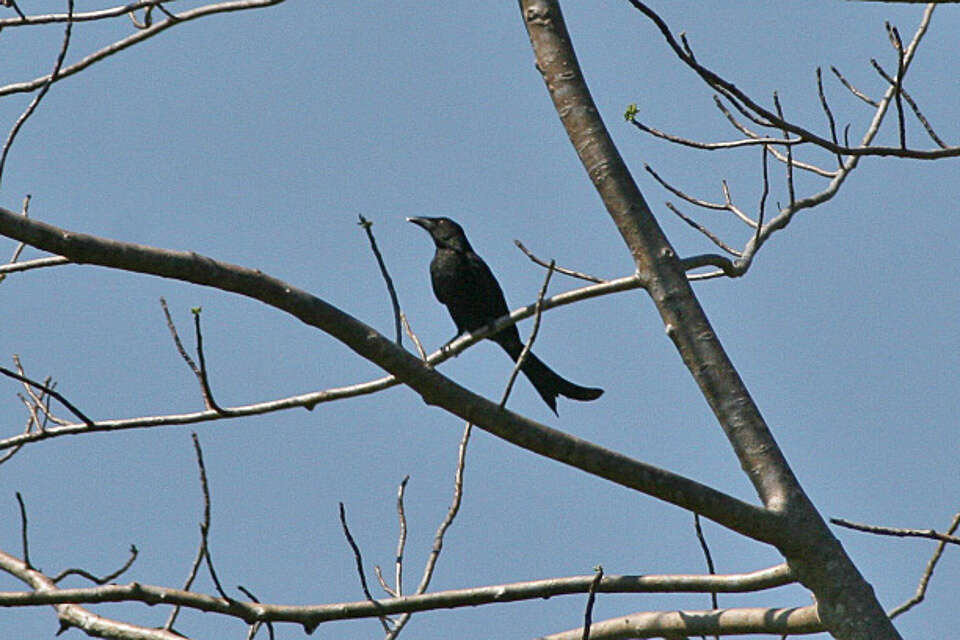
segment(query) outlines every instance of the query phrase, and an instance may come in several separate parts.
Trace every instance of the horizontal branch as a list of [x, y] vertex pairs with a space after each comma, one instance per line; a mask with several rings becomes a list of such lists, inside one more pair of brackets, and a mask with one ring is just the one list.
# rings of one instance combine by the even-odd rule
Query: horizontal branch
[[680, 475], [650, 465], [534, 421], [506, 409], [458, 385], [369, 326], [323, 300], [292, 285], [255, 270], [225, 263], [191, 252], [166, 250], [111, 240], [65, 230], [0, 209], [0, 234], [75, 261], [175, 279], [240, 294], [277, 308], [331, 335], [363, 358], [373, 362], [416, 391], [427, 404], [439, 406], [489, 432], [520, 447], [692, 511], [754, 539], [766, 542], [781, 541], [786, 534], [780, 516]]
[[[168, 426], [180, 426], [233, 418], [264, 414], [298, 408], [312, 409], [318, 404], [371, 394], [396, 386], [400, 381], [395, 375], [389, 375], [375, 380], [250, 404], [222, 408], [221, 412], [210, 410], [153, 416], [142, 416], [120, 419], [99, 420], [92, 424], [72, 423], [19, 434], [0, 440], [0, 450], [10, 449], [56, 437], [88, 433]], [[485, 328], [458, 338], [429, 355], [425, 361], [431, 366], [435, 366], [460, 353], [504, 328], [532, 316], [535, 311], [535, 303], [519, 308]], [[636, 276], [626, 276], [598, 284], [583, 287], [558, 294], [543, 300], [543, 310], [552, 309], [595, 297], [638, 288], [642, 285]], [[58, 260], [57, 264], [75, 264], [66, 258], [57, 256], [40, 260]]]
[[839, 518], [831, 518], [830, 522], [836, 525], [851, 529], [874, 534], [898, 537], [912, 537], [925, 538], [938, 541], [945, 543], [960, 545], [960, 537], [940, 533], [933, 529], [910, 529], [858, 523]]
[[[246, 622], [279, 622], [298, 623], [310, 630], [327, 621], [377, 617], [388, 615], [548, 598], [552, 596], [587, 593], [596, 576], [586, 575], [444, 591], [413, 596], [318, 605], [293, 606], [229, 600], [200, 593], [136, 583], [81, 588], [15, 592], [0, 592], [0, 607], [12, 607], [113, 602], [140, 602], [151, 605], [163, 604], [174, 605], [241, 618]], [[756, 591], [782, 586], [795, 581], [786, 563], [746, 574], [720, 575], [656, 575], [634, 576], [605, 575], [595, 590], [605, 593], [652, 593], [707, 592], [726, 593]]]
[[4, 274], [16, 272], [20, 272], [34, 269], [60, 265], [69, 264], [70, 260], [61, 256], [52, 256], [20, 262], [13, 262], [0, 265], [0, 274]]
[[[56, 77], [57, 82], [81, 71], [95, 63], [160, 33], [174, 26], [196, 19], [221, 13], [246, 10], [271, 6], [282, 2], [285, 0], [234, 0], [232, 1], [202, 6], [189, 10], [140, 30], [89, 55], [79, 61], [60, 70]], [[0, 96], [16, 93], [29, 92], [42, 88], [50, 79], [49, 74], [30, 81], [8, 84], [0, 88]]]
[[[648, 611], [595, 623], [591, 626], [590, 635], [591, 640], [601, 640], [722, 635], [749, 634], [769, 634], [796, 635], [822, 632], [826, 629], [818, 617], [816, 605], [794, 608], [739, 608], [703, 611]], [[576, 629], [544, 637], [540, 640], [581, 640], [583, 629]]]
[[[49, 603], [54, 605], [61, 624], [61, 633], [69, 625], [83, 630], [89, 637], [114, 638], [125, 640], [183, 640], [183, 636], [168, 630], [143, 627], [107, 618], [96, 614], [73, 603]], [[37, 594], [44, 593], [57, 593], [59, 589], [51, 578], [25, 564], [22, 560], [0, 551], [0, 569], [16, 577], [37, 590], [29, 593]]]
[[68, 19], [72, 22], [80, 22], [102, 20], [122, 16], [134, 11], [159, 5], [166, 0], [141, 0], [139, 1], [104, 9], [86, 12], [77, 12], [68, 17], [67, 13], [32, 15], [28, 15], [24, 18], [14, 17], [0, 19], [0, 28], [15, 27], [56, 23], [66, 23]]

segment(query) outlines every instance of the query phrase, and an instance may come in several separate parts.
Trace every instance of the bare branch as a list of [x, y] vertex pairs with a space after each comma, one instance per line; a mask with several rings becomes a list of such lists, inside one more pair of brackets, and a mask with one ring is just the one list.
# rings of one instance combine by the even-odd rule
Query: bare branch
[[[731, 125], [752, 138], [760, 139], [760, 135], [754, 132], [738, 121], [729, 111], [718, 97], [714, 95], [714, 101], [715, 105], [725, 116]], [[793, 162], [795, 167], [823, 177], [832, 178], [838, 174], [838, 170], [826, 170], [815, 165], [795, 160]], [[779, 162], [786, 163], [787, 157], [773, 147], [768, 147], [769, 150]]]
[[52, 578], [54, 583], [58, 583], [63, 579], [71, 575], [78, 575], [96, 584], [101, 585], [112, 582], [130, 568], [138, 556], [138, 551], [135, 545], [131, 545], [130, 550], [130, 556], [122, 566], [113, 572], [102, 577], [98, 577], [85, 570], [78, 568], [70, 568], [63, 571], [56, 576]]
[[[730, 101], [744, 116], [758, 124], [782, 129], [835, 154], [854, 156], [887, 156], [920, 159], [931, 159], [960, 156], [960, 146], [932, 150], [908, 149], [903, 145], [896, 147], [869, 146], [866, 140], [858, 147], [841, 146], [777, 115], [759, 104], [734, 85], [698, 62], [690, 51], [688, 42], [683, 47], [675, 39], [666, 23], [652, 10], [639, 0], [629, 0], [630, 4], [640, 11], [654, 23], [677, 57], [701, 77], [703, 81]], [[916, 47], [926, 30], [934, 5], [928, 4], [922, 22], [909, 46], [903, 48], [901, 81], [912, 59]], [[882, 111], [889, 100], [895, 97], [888, 92], [877, 111]]]
[[34, 112], [52, 84], [57, 80], [70, 43], [73, 24], [71, 20], [74, 6], [74, 0], [68, 0], [67, 24], [65, 30], [62, 43], [52, 71], [47, 80], [41, 86], [39, 91], [13, 125], [0, 151], [0, 182], [2, 182], [2, 176], [8, 154], [16, 136], [24, 124]]
[[[553, 270], [559, 273], [587, 281], [598, 283], [603, 283], [608, 281], [582, 272], [572, 270], [554, 265]], [[534, 254], [519, 240], [515, 239], [514, 244], [533, 262], [545, 268], [549, 268], [551, 264], [539, 258]]]
[[[183, 588], [185, 591], [190, 589], [202, 563], [207, 553], [208, 535], [211, 519], [211, 503], [205, 468], [202, 457], [202, 452], [197, 434], [192, 432], [191, 436], [200, 474], [200, 482], [203, 500], [202, 520], [200, 525], [201, 535], [198, 551], [192, 564]], [[168, 631], [172, 630], [180, 609], [180, 604], [173, 607], [163, 628]]]
[[[694, 517], [695, 533], [705, 558], [709, 575], [716, 575], [715, 568], [710, 550], [702, 530], [699, 514], [694, 513]], [[719, 609], [717, 594], [716, 592], [711, 592], [711, 604], [713, 609]]]
[[800, 138], [788, 139], [755, 137], [739, 140], [708, 143], [685, 138], [666, 133], [643, 124], [633, 118], [628, 121], [642, 131], [677, 144], [703, 150], [726, 150], [740, 147], [770, 144], [794, 145], [808, 143]]
[[524, 363], [527, 359], [539, 330], [542, 313], [542, 303], [554, 270], [555, 263], [552, 259], [548, 266], [545, 278], [538, 295], [535, 307], [534, 323], [531, 332], [516, 361], [507, 382], [499, 404], [501, 408], [505, 406], [511, 392], [516, 379]]
[[[252, 640], [254, 638], [262, 623], [258, 621], [252, 624], [251, 623], [248, 633], [248, 640]], [[238, 585], [238, 589], [255, 603], [259, 604], [260, 600], [255, 597], [249, 590], [242, 585]], [[266, 622], [270, 640], [274, 639], [275, 635], [273, 623], [269, 621]]]
[[[58, 602], [42, 603], [55, 605], [60, 622], [61, 632], [69, 627], [75, 627], [94, 637], [115, 638], [125, 640], [183, 640], [183, 636], [161, 629], [142, 627], [114, 620], [97, 615], [77, 605], [76, 598], [68, 598], [57, 597], [74, 592], [85, 592], [95, 594], [102, 590], [110, 591], [118, 585], [106, 585], [84, 589], [59, 589], [51, 579], [22, 561], [0, 550], [0, 569], [30, 585], [35, 591], [20, 592], [8, 603], [2, 603], [0, 606], [20, 606], [38, 604], [29, 601], [33, 598], [46, 594], [53, 597]], [[136, 583], [122, 587], [131, 593], [140, 593]], [[135, 598], [145, 603], [145, 598]], [[0, 593], [0, 603], [4, 599]]]
[[[703, 484], [574, 437], [514, 413], [458, 385], [352, 316], [306, 291], [255, 270], [218, 261], [190, 252], [164, 250], [71, 232], [0, 209], [0, 234], [82, 262], [171, 278], [239, 294], [263, 302], [333, 336], [362, 357], [373, 362], [399, 378], [431, 404], [436, 404], [497, 436], [526, 449], [645, 492], [693, 511], [761, 541], [784, 534], [780, 517]], [[491, 335], [514, 320], [502, 319], [478, 332], [459, 338], [446, 347], [450, 353], [470, 341]], [[643, 281], [641, 276], [590, 286], [590, 294], [640, 286]], [[35, 434], [22, 434], [2, 441], [10, 447]]]
[[[900, 85], [899, 93], [912, 109], [919, 122], [923, 125], [928, 135], [936, 144], [942, 148], [947, 148], [947, 146], [935, 132], [930, 124], [908, 92]], [[871, 63], [874, 68], [892, 87], [896, 87], [897, 81], [889, 76], [875, 59], [871, 59]]]
[[940, 542], [960, 545], [960, 538], [952, 535], [940, 533], [932, 529], [925, 530], [898, 528], [858, 523], [839, 518], [831, 518], [830, 522], [839, 526], [865, 532], [882, 535], [901, 537], [916, 537], [932, 539]]
[[902, 99], [902, 84], [905, 71], [904, 58], [904, 48], [898, 30], [887, 21], [885, 24], [891, 44], [898, 56], [898, 69], [893, 88], [898, 117], [898, 125], [900, 145], [902, 149], [907, 149], [905, 127], [905, 120]]
[[[74, 22], [81, 22], [102, 20], [125, 15], [136, 10], [153, 7], [170, 0], [143, 0], [105, 9], [87, 12], [76, 12], [70, 19]], [[20, 13], [20, 18], [0, 18], [0, 29], [12, 27], [28, 26], [68, 22], [68, 13], [48, 14], [27, 16]]]
[[875, 108], [879, 106], [879, 102], [871, 98], [853, 86], [841, 73], [835, 66], [830, 66], [831, 70], [843, 85], [855, 96]]
[[403, 559], [407, 535], [407, 522], [405, 513], [404, 502], [405, 489], [410, 477], [407, 474], [401, 482], [398, 488], [396, 505], [398, 517], [398, 528], [399, 530], [395, 566], [395, 591], [397, 596], [403, 596], [403, 581], [402, 577]]
[[28, 520], [24, 501], [20, 492], [18, 491], [15, 493], [19, 508], [21, 523], [21, 538], [23, 561], [26, 566], [31, 569], [33, 568], [29, 559], [28, 528]]
[[[327, 621], [377, 617], [384, 615], [540, 599], [563, 595], [587, 594], [596, 579], [595, 574], [469, 588], [371, 601], [367, 600], [319, 605], [298, 606], [255, 603], [219, 598], [204, 594], [138, 583], [61, 590], [51, 583], [50, 591], [0, 592], [1, 607], [114, 602], [138, 602], [173, 605], [240, 618], [247, 622], [264, 621], [299, 623], [310, 629]], [[751, 573], [713, 576], [697, 575], [646, 575], [638, 576], [604, 575], [596, 587], [596, 593], [742, 593], [774, 588], [795, 582], [795, 578], [786, 563]], [[0, 551], [0, 569], [18, 576], [17, 567], [23, 568], [22, 562]]]
[[[350, 531], [346, 520], [345, 509], [343, 502], [339, 502], [339, 516], [343, 532], [350, 547], [354, 555], [357, 571], [363, 592], [369, 602], [376, 603], [377, 601], [373, 597], [368, 586], [363, 565], [361, 552]], [[379, 618], [385, 632], [390, 633], [391, 627], [386, 616], [380, 615]]]
[[[285, 0], [233, 0], [199, 7], [175, 15], [146, 29], [142, 29], [87, 56], [81, 60], [60, 70], [52, 81], [56, 82], [73, 75], [112, 55], [152, 37], [172, 27], [192, 20], [226, 12], [239, 11], [266, 7], [282, 3]], [[9, 84], [0, 88], [0, 96], [16, 93], [31, 92], [38, 89], [51, 80], [51, 74], [25, 82]], [[51, 19], [46, 22], [60, 21]]]
[[[822, 108], [827, 118], [832, 140], [835, 144], [839, 146], [835, 121], [824, 92], [822, 77], [822, 71], [820, 67], [817, 67], [816, 72], [817, 85], [818, 89], [818, 94]], [[843, 160], [841, 154], [836, 154], [838, 167], [842, 169], [843, 165]]]
[[[715, 254], [704, 254], [680, 259], [680, 266], [686, 271], [706, 266], [715, 266], [720, 268], [721, 272], [711, 272], [719, 275], [726, 275], [732, 277], [738, 277], [742, 274], [742, 270], [735, 265], [729, 258]], [[704, 276], [710, 274], [694, 274], [687, 277], [692, 280], [704, 279]]]
[[581, 636], [582, 640], [589, 640], [592, 621], [593, 608], [595, 603], [597, 588], [602, 579], [604, 574], [602, 566], [596, 566], [596, 573], [588, 591], [588, 596], [585, 610], [583, 631]]
[[420, 357], [425, 363], [430, 364], [428, 357], [421, 342], [416, 334], [412, 329], [405, 315], [402, 311], [400, 317], [405, 333], [410, 337], [414, 344]]
[[[786, 168], [786, 173], [787, 185], [789, 196], [789, 209], [793, 210], [796, 199], [793, 177], [793, 167], [792, 150], [790, 146], [786, 146], [786, 155], [787, 159], [785, 164]], [[773, 97], [776, 110], [780, 120], [785, 122], [782, 109], [777, 92], [774, 92]], [[787, 132], [784, 128], [784, 136], [787, 137]]]
[[362, 227], [366, 233], [373, 253], [376, 259], [388, 290], [394, 312], [395, 321], [396, 343], [402, 346], [402, 322], [401, 317], [402, 313], [395, 288], [373, 234], [372, 229], [373, 223], [367, 219], [361, 214], [359, 214], [359, 221], [358, 225]]
[[[946, 541], [940, 541], [936, 549], [928, 562], [922, 575], [915, 594], [909, 599], [889, 612], [888, 616], [892, 619], [907, 611], [924, 600], [927, 588], [936, 566], [940, 559], [946, 547]], [[946, 531], [947, 535], [952, 535], [960, 525], [960, 513], [957, 513]]]
[[689, 225], [703, 234], [717, 246], [733, 256], [740, 257], [742, 254], [725, 243], [708, 229], [683, 213], [668, 201], [664, 204], [674, 213]]
[[[591, 637], [595, 640], [610, 640], [624, 638], [668, 638], [692, 636], [752, 634], [777, 634], [792, 635], [821, 632], [826, 629], [818, 617], [816, 605], [782, 609], [766, 608], [742, 608], [702, 611], [661, 611], [639, 612], [593, 624]], [[540, 640], [581, 640], [582, 629], [574, 629], [564, 632], [545, 636]]]
[[207, 408], [224, 415], [227, 414], [215, 401], [210, 385], [203, 347], [203, 340], [200, 322], [201, 307], [196, 307], [191, 310], [193, 316], [195, 333], [196, 347], [199, 364], [199, 370], [198, 375], [203, 395]]
[[0, 265], [0, 274], [4, 275], [9, 273], [25, 271], [38, 268], [70, 264], [70, 260], [61, 256], [53, 256], [21, 262], [13, 262], [4, 265]]
[[0, 373], [37, 389], [55, 398], [66, 408], [70, 411], [88, 427], [94, 426], [94, 422], [59, 393], [54, 390], [51, 386], [37, 382], [19, 373], [14, 372], [4, 367], [0, 366]]
[[667, 182], [655, 171], [649, 165], [645, 164], [644, 168], [659, 184], [675, 195], [690, 203], [703, 208], [714, 210], [726, 210], [731, 212], [746, 224], [752, 228], [756, 227], [757, 223], [744, 213], [732, 203], [729, 188], [725, 181], [721, 181], [721, 188], [724, 198], [724, 204], [715, 203], [697, 198], [693, 197], [676, 187]]

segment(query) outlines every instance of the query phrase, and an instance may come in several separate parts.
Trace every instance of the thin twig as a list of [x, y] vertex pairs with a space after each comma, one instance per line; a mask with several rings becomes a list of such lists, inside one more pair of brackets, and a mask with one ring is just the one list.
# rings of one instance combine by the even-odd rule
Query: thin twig
[[[70, 424], [69, 422], [53, 415], [49, 407], [51, 396], [43, 391], [37, 394], [29, 383], [21, 382], [25, 392], [30, 397], [29, 403], [21, 394], [17, 394], [27, 407], [32, 419], [37, 426], [39, 432], [44, 431], [47, 425], [51, 422], [61, 426]], [[14, 354], [12, 358], [19, 375], [25, 376], [25, 371], [18, 355]], [[43, 386], [52, 390], [56, 388], [56, 384], [49, 375], [43, 382]]]
[[200, 365], [198, 366], [187, 352], [180, 339], [165, 299], [161, 297], [160, 302], [166, 321], [168, 329], [179, 353], [187, 365], [194, 374], [200, 385], [202, 395], [206, 408], [222, 415], [229, 415], [229, 411], [222, 408], [216, 403], [209, 385], [203, 349], [202, 334], [200, 327], [200, 317], [201, 309], [198, 307], [191, 310], [193, 314], [197, 352]]
[[528, 338], [520, 354], [516, 361], [503, 393], [499, 404], [501, 408], [505, 407], [507, 401], [511, 392], [516, 379], [524, 363], [528, 357], [531, 351], [532, 345], [538, 333], [542, 314], [542, 303], [555, 267], [555, 263], [552, 259], [549, 264], [545, 278], [538, 295], [535, 307], [534, 321], [530, 336]]
[[398, 525], [399, 531], [396, 555], [395, 568], [395, 590], [398, 596], [403, 596], [403, 583], [402, 579], [403, 559], [407, 535], [407, 523], [404, 505], [404, 499], [405, 489], [410, 477], [407, 474], [401, 482], [398, 488], [396, 505], [398, 517]]
[[693, 197], [676, 187], [667, 182], [654, 170], [648, 164], [644, 164], [644, 168], [659, 184], [672, 193], [690, 203], [703, 208], [714, 210], [728, 210], [746, 224], [752, 228], [756, 226], [756, 222], [751, 219], [733, 204], [729, 188], [725, 180], [721, 182], [721, 190], [724, 197], [724, 203], [722, 204], [712, 202]]
[[343, 531], [347, 541], [353, 552], [356, 565], [363, 592], [368, 600], [375, 601], [369, 589], [365, 575], [360, 548], [356, 543], [350, 531], [346, 521], [345, 508], [343, 502], [339, 502], [339, 516]]
[[167, 326], [177, 349], [180, 355], [192, 372], [199, 378], [200, 374], [200, 370], [185, 349], [179, 337], [178, 332], [170, 314], [165, 298], [161, 297], [159, 300], [166, 320]]
[[871, 98], [855, 87], [847, 80], [835, 66], [830, 66], [831, 70], [843, 85], [855, 96], [875, 108], [879, 106], [879, 102]]
[[96, 584], [101, 585], [112, 582], [130, 568], [138, 556], [138, 550], [135, 545], [131, 545], [130, 550], [130, 556], [122, 566], [113, 572], [102, 577], [98, 577], [85, 570], [78, 568], [70, 568], [63, 571], [52, 579], [53, 583], [58, 583], [63, 579], [70, 575], [78, 575]]
[[[604, 279], [581, 272], [561, 267], [555, 265], [553, 268], [556, 272], [576, 278], [592, 282], [599, 283], [607, 282]], [[549, 263], [539, 258], [534, 254], [519, 240], [515, 239], [514, 244], [533, 262], [545, 268], [549, 268]]]
[[674, 135], [650, 127], [631, 118], [629, 122], [639, 129], [654, 136], [680, 145], [703, 150], [725, 150], [747, 146], [754, 146], [766, 144], [774, 144], [791, 145], [806, 144], [809, 142], [800, 138], [788, 139], [761, 137], [751, 137], [739, 140], [716, 142], [703, 142]]
[[7, 273], [20, 272], [34, 269], [67, 264], [71, 264], [70, 260], [62, 256], [52, 256], [21, 262], [11, 263], [0, 265], [0, 279], [4, 278]]
[[[733, 127], [753, 138], [761, 138], [758, 134], [754, 132], [738, 121], [717, 96], [713, 96], [715, 105], [723, 114]], [[838, 174], [838, 170], [827, 170], [812, 164], [794, 160], [793, 163], [795, 167], [826, 178], [833, 178]], [[774, 148], [768, 149], [778, 161], [786, 163], [787, 157]]]
[[197, 460], [204, 502], [203, 520], [200, 524], [203, 554], [211, 578], [218, 593], [229, 602], [234, 601], [226, 593], [221, 584], [215, 571], [210, 550], [209, 533], [211, 525], [211, 502], [209, 486], [201, 446], [196, 432], [191, 434]]
[[582, 640], [589, 640], [590, 636], [590, 631], [592, 624], [592, 617], [596, 596], [597, 589], [603, 578], [604, 572], [602, 566], [598, 565], [595, 569], [596, 573], [589, 589], [584, 616], [584, 623], [582, 636]]
[[0, 366], [0, 374], [16, 379], [53, 397], [85, 424], [89, 427], [94, 425], [94, 421], [89, 418], [81, 411], [60, 394], [51, 387], [37, 382], [25, 376], [12, 371], [4, 367]]
[[19, 117], [11, 129], [0, 152], [0, 182], [1, 182], [6, 160], [11, 147], [16, 136], [28, 118], [32, 115], [52, 84], [56, 81], [66, 55], [71, 37], [73, 23], [72, 19], [74, 4], [74, 0], [67, 0], [67, 21], [60, 50], [51, 73], [36, 95], [25, 110]]
[[396, 592], [394, 588], [387, 583], [382, 573], [380, 565], [374, 565], [374, 571], [375, 575], [381, 587], [388, 596], [393, 597], [398, 597]]
[[717, 246], [728, 253], [736, 257], [741, 257], [742, 254], [728, 245], [712, 232], [708, 229], [683, 213], [668, 201], [664, 204], [674, 213], [689, 225], [703, 234]]
[[391, 301], [394, 313], [395, 322], [396, 342], [398, 346], [402, 346], [402, 328], [401, 311], [396, 291], [372, 231], [373, 222], [365, 218], [362, 214], [358, 214], [359, 220], [358, 226], [362, 227], [365, 231], [385, 282]]
[[[831, 135], [831, 139], [835, 145], [839, 146], [839, 141], [837, 135], [836, 123], [824, 92], [822, 77], [822, 70], [817, 66], [816, 73], [818, 92], [821, 106], [827, 118]], [[843, 160], [841, 155], [837, 152], [836, 156], [838, 164], [838, 168], [843, 168]]]
[[[705, 558], [709, 575], [715, 575], [716, 573], [710, 550], [703, 533], [699, 515], [695, 511], [694, 516], [695, 532], [702, 551]], [[719, 609], [717, 592], [711, 592], [711, 603], [713, 609]]]
[[400, 315], [404, 330], [414, 343], [415, 346], [420, 357], [424, 362], [428, 362], [428, 357], [421, 342], [416, 334], [412, 329], [405, 315], [401, 310], [401, 315]]
[[12, 7], [19, 17], [21, 21], [26, 21], [27, 17], [21, 10], [17, 4], [15, 0], [4, 0], [3, 4]]
[[[361, 551], [354, 539], [350, 531], [346, 519], [344, 502], [339, 502], [339, 516], [343, 531], [349, 545], [353, 552], [357, 570], [363, 592], [368, 601], [376, 603], [369, 589], [363, 566]], [[380, 616], [381, 623], [385, 631], [389, 633], [391, 629], [385, 616]]]
[[[463, 484], [467, 449], [472, 432], [473, 425], [466, 421], [459, 445], [451, 503], [435, 534], [431, 551], [427, 559], [421, 579], [414, 593], [415, 597], [424, 594], [429, 586], [438, 560], [442, 550], [446, 532], [455, 520], [462, 503], [463, 493]], [[413, 613], [405, 612], [396, 619], [393, 629], [386, 635], [385, 640], [394, 640], [406, 625]]]
[[769, 190], [768, 162], [767, 164], [769, 146], [764, 146], [762, 153], [762, 190], [759, 205], [758, 219], [756, 229], [753, 240], [754, 248], [759, 245], [765, 214], [765, 205]]
[[893, 87], [895, 103], [897, 110], [900, 147], [905, 150], [906, 145], [905, 119], [902, 101], [902, 85], [905, 68], [904, 61], [904, 48], [898, 30], [887, 21], [885, 24], [891, 44], [898, 56], [898, 70]]
[[[250, 625], [247, 638], [251, 640], [253, 639], [263, 623], [258, 621]], [[250, 591], [242, 585], [238, 585], [237, 588], [252, 601], [259, 604], [260, 600]], [[275, 636], [273, 624], [271, 621], [267, 621], [266, 625], [268, 629], [268, 633], [270, 640], [274, 640]]]
[[[915, 115], [925, 129], [928, 135], [936, 144], [942, 148], [948, 147], [936, 133], [929, 122], [920, 110], [917, 104], [906, 90], [900, 85], [899, 93], [912, 109]], [[875, 59], [871, 59], [871, 63], [876, 71], [882, 77], [892, 86], [896, 86], [896, 80], [889, 76]]]
[[29, 568], [33, 568], [29, 558], [28, 529], [28, 523], [27, 514], [24, 501], [20, 492], [18, 490], [15, 494], [19, 507], [21, 522], [21, 538], [23, 562]]
[[[936, 566], [946, 547], [946, 541], [940, 541], [935, 551], [929, 560], [923, 573], [914, 596], [892, 610], [887, 614], [892, 619], [903, 613], [924, 600], [928, 585]], [[950, 525], [947, 530], [947, 535], [952, 535], [960, 525], [960, 513], [956, 513]]]
[[191, 310], [194, 319], [194, 323], [197, 355], [199, 362], [199, 378], [203, 395], [207, 408], [222, 414], [227, 414], [216, 402], [210, 387], [203, 346], [203, 340], [200, 321], [201, 307], [196, 307]]
[[[192, 563], [182, 590], [189, 590], [197, 576], [200, 566], [206, 556], [208, 541], [207, 534], [210, 528], [211, 512], [210, 495], [198, 437], [194, 431], [191, 435], [200, 473], [200, 481], [203, 499], [203, 505], [202, 520], [200, 526], [201, 538], [197, 553]], [[178, 604], [173, 607], [163, 628], [168, 631], [172, 630], [181, 606]]]
[[[790, 201], [790, 210], [794, 209], [796, 199], [793, 176], [793, 164], [791, 147], [787, 145], [786, 150], [787, 159], [786, 166], [787, 185]], [[773, 97], [774, 102], [777, 113], [781, 121], [786, 122], [784, 117], [782, 107], [777, 92], [774, 92]], [[788, 137], [787, 130], [784, 128], [784, 137]]]
[[860, 531], [881, 535], [901, 537], [917, 537], [935, 540], [945, 543], [955, 544], [960, 545], [960, 538], [949, 534], [943, 534], [931, 529], [925, 529], [927, 530], [899, 528], [865, 524], [852, 522], [841, 518], [831, 518], [830, 522], [836, 525]]

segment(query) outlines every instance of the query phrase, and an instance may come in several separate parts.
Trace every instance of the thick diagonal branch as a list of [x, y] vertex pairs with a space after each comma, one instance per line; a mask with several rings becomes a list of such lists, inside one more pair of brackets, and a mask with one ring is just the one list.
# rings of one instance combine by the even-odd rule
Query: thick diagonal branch
[[836, 637], [853, 640], [899, 638], [867, 584], [803, 491], [741, 379], [719, 341], [690, 286], [677, 256], [655, 219], [607, 131], [582, 75], [558, 2], [554, 0], [521, 0], [520, 5], [540, 72], [572, 144], [631, 253], [637, 269], [662, 318], [666, 330], [719, 421], [759, 496], [770, 510], [782, 514], [789, 525], [770, 534], [803, 583], [817, 595], [820, 618]]
[[722, 525], [761, 541], [772, 541], [780, 527], [779, 516], [687, 478], [634, 459], [525, 418], [461, 387], [369, 326], [314, 295], [256, 270], [225, 263], [191, 252], [160, 249], [67, 231], [0, 208], [0, 234], [79, 262], [175, 279], [237, 293], [273, 306], [334, 337], [356, 353], [388, 371], [423, 397], [428, 404], [436, 405], [515, 445], [701, 514]]

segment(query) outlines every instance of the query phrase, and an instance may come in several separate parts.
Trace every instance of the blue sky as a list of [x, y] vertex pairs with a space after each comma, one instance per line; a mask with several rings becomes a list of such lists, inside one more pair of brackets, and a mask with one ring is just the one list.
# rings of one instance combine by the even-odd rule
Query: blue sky
[[[533, 301], [544, 274], [512, 245], [517, 238], [539, 255], [603, 277], [628, 275], [632, 262], [561, 129], [539, 75], [516, 7], [509, 3], [310, 3], [291, 0], [275, 8], [210, 18], [180, 26], [55, 85], [16, 141], [3, 176], [0, 205], [16, 210], [29, 192], [33, 217], [71, 229], [205, 255], [258, 269], [308, 290], [391, 336], [391, 305], [356, 215], [370, 218], [407, 315], [428, 349], [452, 337], [454, 325], [428, 288], [429, 238], [404, 217], [445, 214], [458, 220], [498, 277], [513, 308]], [[763, 248], [746, 278], [700, 282], [695, 287], [712, 323], [804, 486], [824, 515], [902, 527], [945, 528], [960, 501], [956, 470], [960, 307], [956, 242], [957, 163], [866, 159], [835, 199], [798, 217]], [[395, 486], [408, 474], [408, 591], [412, 589], [450, 495], [460, 423], [401, 386], [373, 396], [242, 420], [56, 439], [30, 446], [0, 467], [0, 504], [7, 499], [0, 549], [20, 552], [14, 491], [22, 492], [29, 508], [32, 559], [51, 574], [71, 565], [107, 573], [122, 562], [131, 543], [142, 555], [125, 579], [172, 586], [181, 585], [196, 549], [201, 500], [189, 433], [199, 432], [213, 493], [212, 551], [223, 583], [249, 587], [262, 601], [307, 604], [363, 599], [337, 516], [341, 500], [368, 565], [391, 566], [396, 539]], [[53, 376], [62, 392], [97, 420], [201, 410], [200, 389], [171, 344], [157, 299], [165, 296], [186, 339], [192, 307], [201, 305], [211, 382], [221, 405], [244, 404], [373, 379], [381, 373], [332, 339], [258, 304], [209, 289], [82, 265], [18, 273], [0, 284], [0, 360], [17, 352], [33, 377]], [[432, 588], [445, 589], [587, 573], [600, 563], [609, 574], [704, 572], [690, 514], [523, 451], [478, 431], [468, 451], [465, 505], [446, 542]], [[753, 492], [646, 296], [635, 290], [545, 314], [535, 351], [563, 376], [607, 391], [593, 404], [562, 401], [556, 419], [521, 378], [509, 406], [538, 420], [753, 501]], [[643, 123], [704, 141], [734, 138], [704, 86], [672, 56], [654, 27], [624, 2], [603, 1], [565, 5], [568, 26], [601, 113], [656, 215], [681, 256], [714, 249], [662, 205], [671, 197], [642, 170], [644, 162], [694, 195], [717, 200], [725, 178], [740, 206], [752, 214], [760, 193], [759, 152], [701, 153], [645, 137], [622, 121], [625, 106], [636, 102]], [[699, 59], [766, 103], [777, 89], [787, 114], [825, 133], [813, 70], [833, 65], [875, 97], [884, 89], [868, 59], [895, 67], [883, 23], [890, 19], [909, 40], [922, 9], [882, 3], [769, 3], [744, 1], [654, 4], [675, 32], [685, 31]], [[404, 633], [416, 638], [531, 637], [580, 625], [584, 599], [569, 598], [417, 615]], [[905, 85], [943, 138], [957, 141], [956, 8], [940, 7]], [[836, 531], [887, 609], [910, 597], [934, 544]], [[955, 550], [945, 555], [924, 604], [897, 620], [904, 637], [948, 637], [960, 574]], [[56, 56], [61, 28], [0, 32], [3, 84], [46, 74]], [[471, 390], [498, 398], [511, 365], [496, 345], [481, 343], [441, 368]], [[778, 563], [777, 552], [705, 523], [718, 572], [748, 571]], [[706, 596], [601, 596], [593, 619], [652, 609], [709, 608]], [[52, 611], [4, 611], [0, 635], [44, 638], [57, 630]], [[828, 75], [826, 85], [835, 116], [856, 140], [872, 114]], [[77, 25], [67, 63], [129, 31], [120, 23]], [[244, 633], [237, 622], [184, 613], [178, 628], [194, 638]], [[808, 605], [804, 590], [787, 588], [756, 596], [721, 596], [720, 605]], [[13, 381], [0, 384], [0, 414], [11, 436], [26, 419]], [[749, 233], [728, 216], [681, 207], [740, 246]], [[147, 626], [163, 624], [165, 610], [116, 605], [95, 610]], [[321, 626], [319, 637], [367, 638], [380, 632], [375, 620]], [[30, 98], [18, 95], [0, 98], [0, 123], [12, 124]], [[775, 169], [769, 203], [787, 200], [780, 171]], [[910, 122], [908, 141], [931, 147], [918, 125]], [[801, 195], [823, 185], [806, 176], [797, 179]], [[298, 627], [278, 627], [278, 638], [302, 637]], [[556, 276], [552, 293], [579, 286]], [[37, 2], [37, 11], [62, 10], [61, 3]], [[895, 143], [891, 119], [879, 142]], [[0, 590], [23, 588], [4, 578]]]

